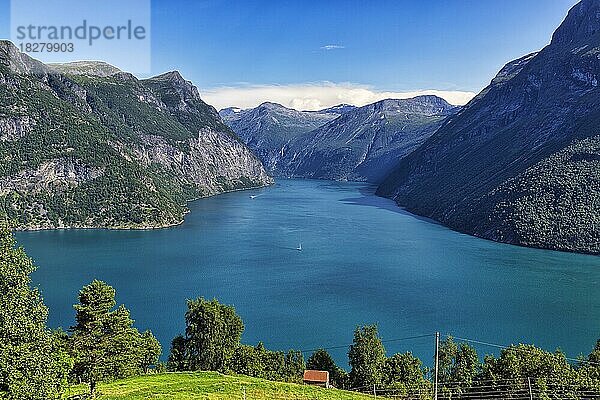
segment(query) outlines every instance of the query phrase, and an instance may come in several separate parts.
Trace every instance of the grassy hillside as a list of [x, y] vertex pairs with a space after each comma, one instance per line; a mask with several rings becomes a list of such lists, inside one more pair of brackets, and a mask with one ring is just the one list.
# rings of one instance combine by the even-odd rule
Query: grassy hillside
[[[195, 373], [171, 373], [155, 375], [149, 375], [122, 380], [100, 386], [101, 400], [174, 399], [175, 400], [208, 399], [212, 400], [243, 399], [244, 387], [247, 400], [278, 399], [310, 399], [327, 400], [331, 399], [352, 400], [362, 400], [372, 398], [364, 395], [333, 389], [324, 389], [303, 385], [274, 382], [243, 376], [228, 376], [213, 372], [197, 372]], [[85, 387], [79, 387], [71, 390], [70, 397], [85, 392]]]

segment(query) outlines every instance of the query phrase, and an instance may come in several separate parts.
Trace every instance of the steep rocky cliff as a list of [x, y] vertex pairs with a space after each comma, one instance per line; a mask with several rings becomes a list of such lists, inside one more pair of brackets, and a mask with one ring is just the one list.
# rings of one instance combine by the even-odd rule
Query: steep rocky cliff
[[554, 34], [551, 43], [539, 52], [528, 55], [507, 64], [484, 90], [459, 113], [448, 121], [416, 151], [401, 161], [398, 167], [379, 188], [379, 194], [390, 197], [413, 212], [433, 218], [457, 230], [494, 240], [522, 245], [581, 252], [600, 253], [600, 153], [597, 148], [600, 131], [600, 90], [597, 85], [600, 74], [600, 3], [596, 0], [583, 0], [570, 10], [565, 20]]
[[187, 201], [228, 191], [265, 185], [272, 182], [259, 160], [221, 120], [216, 110], [202, 101], [197, 89], [176, 71], [143, 81], [100, 63], [90, 63], [49, 67], [22, 54], [9, 42], [0, 41], [0, 158], [0, 197], [3, 214], [19, 229], [31, 229], [73, 227], [150, 228], [172, 225], [182, 221]]

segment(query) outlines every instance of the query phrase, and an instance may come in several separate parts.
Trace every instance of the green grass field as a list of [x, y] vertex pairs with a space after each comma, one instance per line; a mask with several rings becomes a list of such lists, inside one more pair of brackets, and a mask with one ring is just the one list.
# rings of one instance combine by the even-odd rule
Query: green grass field
[[[169, 373], [137, 377], [100, 385], [99, 390], [100, 394], [99, 399], [106, 400], [169, 399], [175, 400], [202, 399], [218, 400], [233, 399], [261, 400], [268, 399], [328, 400], [332, 399], [353, 400], [365, 400], [373, 397], [334, 389], [324, 389], [304, 385], [275, 382], [243, 376], [232, 376], [211, 372], [197, 372], [195, 373]], [[85, 387], [72, 388], [68, 395], [71, 396], [85, 392]]]

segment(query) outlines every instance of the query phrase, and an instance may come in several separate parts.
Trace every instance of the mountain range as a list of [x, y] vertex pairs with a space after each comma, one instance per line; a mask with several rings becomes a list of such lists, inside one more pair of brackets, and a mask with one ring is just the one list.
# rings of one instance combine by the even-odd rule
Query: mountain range
[[583, 0], [572, 8], [548, 45], [541, 50], [508, 63], [482, 92], [457, 114], [445, 122], [442, 127], [421, 146], [401, 161], [397, 167], [378, 189], [379, 194], [391, 198], [412, 212], [438, 220], [456, 230], [493, 240], [527, 246], [579, 252], [600, 253], [600, 91], [597, 84], [600, 71], [600, 3], [596, 0]]
[[435, 96], [384, 100], [360, 107], [342, 105], [318, 111], [299, 111], [269, 102], [250, 109], [226, 108], [219, 112], [202, 101], [198, 89], [175, 71], [142, 80], [100, 61], [45, 65], [19, 52], [10, 42], [0, 41], [0, 187], [1, 213], [20, 229], [78, 227], [141, 228], [168, 226], [182, 222], [188, 200], [228, 191], [272, 184], [271, 176], [364, 181], [378, 184], [377, 194], [388, 197], [411, 212], [436, 220], [458, 231], [501, 242], [548, 249], [600, 254], [600, 92], [597, 84], [600, 73], [600, 1], [583, 0], [572, 8], [545, 48], [507, 63], [484, 89], [464, 107], [456, 107]]
[[76, 227], [135, 228], [156, 228], [180, 223], [187, 209], [186, 202], [196, 198], [239, 189], [266, 185], [272, 182], [260, 161], [222, 121], [214, 108], [203, 102], [196, 87], [174, 71], [150, 79], [140, 80], [107, 64], [92, 62], [52, 65], [45, 65], [22, 53], [9, 41], [0, 41], [0, 156], [3, 161], [0, 165], [0, 211], [16, 229], [35, 229]]
[[221, 110], [220, 114], [224, 121], [260, 158], [270, 173], [277, 174], [281, 168], [280, 163], [282, 154], [291, 141], [303, 136], [312, 130], [338, 117], [341, 114], [335, 111], [324, 110], [320, 112], [304, 112], [288, 108], [276, 103], [266, 102], [255, 108], [243, 110], [231, 108]]
[[342, 105], [315, 112], [293, 110], [277, 104], [265, 103], [253, 109], [243, 110], [224, 109], [220, 113], [224, 120], [262, 160], [270, 171], [277, 176], [377, 182], [381, 181], [400, 159], [413, 150], [435, 132], [446, 118], [459, 110], [437, 96], [420, 96], [410, 99], [396, 100], [388, 99], [361, 107]]

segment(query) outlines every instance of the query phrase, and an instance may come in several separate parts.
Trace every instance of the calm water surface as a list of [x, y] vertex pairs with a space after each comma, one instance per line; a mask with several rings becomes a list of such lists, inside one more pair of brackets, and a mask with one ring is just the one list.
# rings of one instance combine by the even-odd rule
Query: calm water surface
[[[54, 327], [73, 325], [77, 291], [96, 277], [116, 287], [118, 302], [128, 306], [139, 329], [151, 329], [162, 343], [165, 356], [172, 338], [184, 330], [185, 299], [203, 296], [234, 305], [247, 326], [242, 341], [252, 345], [261, 340], [271, 349], [307, 349], [348, 344], [356, 324], [378, 323], [384, 340], [436, 332], [503, 344], [519, 342], [533, 343], [551, 350], [560, 347], [570, 356], [589, 352], [600, 335], [600, 257], [521, 248], [473, 238], [405, 213], [388, 200], [372, 196], [372, 188], [364, 184], [298, 180], [281, 180], [274, 187], [227, 194], [194, 202], [184, 224], [170, 229], [147, 231], [75, 230], [18, 233], [17, 238], [40, 268], [32, 275], [50, 309], [49, 324]], [[385, 343], [389, 353], [411, 350], [431, 365], [433, 338]], [[346, 363], [345, 349], [331, 351], [340, 363]], [[496, 352], [493, 348], [477, 347], [482, 352]], [[301, 242], [303, 251], [295, 250]]]

